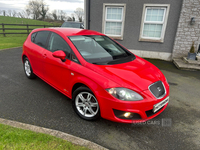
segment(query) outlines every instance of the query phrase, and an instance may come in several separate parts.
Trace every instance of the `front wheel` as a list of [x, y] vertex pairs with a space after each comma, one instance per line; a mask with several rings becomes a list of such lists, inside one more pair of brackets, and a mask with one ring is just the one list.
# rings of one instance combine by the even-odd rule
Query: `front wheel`
[[29, 79], [32, 79], [36, 77], [37, 76], [33, 73], [32, 68], [29, 61], [27, 57], [24, 59], [24, 65], [23, 63], [24, 69], [24, 71], [26, 75]]
[[85, 87], [80, 87], [74, 91], [73, 96], [73, 103], [72, 101], [73, 108], [78, 115], [82, 118], [86, 120], [95, 120], [99, 118], [100, 116], [100, 111], [99, 104], [95, 96], [89, 88]]

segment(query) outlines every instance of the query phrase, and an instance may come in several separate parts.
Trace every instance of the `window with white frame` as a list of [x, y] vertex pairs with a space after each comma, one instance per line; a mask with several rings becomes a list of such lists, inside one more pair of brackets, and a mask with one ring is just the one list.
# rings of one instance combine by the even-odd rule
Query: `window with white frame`
[[145, 41], [160, 42], [164, 42], [164, 37], [167, 21], [169, 9], [169, 5], [161, 5], [145, 4], [144, 7], [142, 21], [141, 29], [140, 34], [140, 41]]
[[123, 39], [124, 22], [125, 14], [125, 4], [104, 4], [103, 19], [103, 33], [113, 38], [119, 39]]

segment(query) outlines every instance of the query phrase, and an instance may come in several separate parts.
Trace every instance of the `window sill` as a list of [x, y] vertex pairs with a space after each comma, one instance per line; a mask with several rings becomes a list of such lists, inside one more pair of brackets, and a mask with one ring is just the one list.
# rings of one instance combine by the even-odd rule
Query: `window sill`
[[109, 37], [116, 40], [123, 40], [123, 37], [119, 36], [106, 35]]
[[162, 43], [164, 43], [163, 39], [150, 39], [140, 38], [139, 41], [148, 42]]

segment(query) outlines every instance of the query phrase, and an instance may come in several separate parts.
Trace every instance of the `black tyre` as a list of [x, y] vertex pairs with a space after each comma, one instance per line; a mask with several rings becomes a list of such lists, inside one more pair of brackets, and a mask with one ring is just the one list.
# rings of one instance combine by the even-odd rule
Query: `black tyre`
[[88, 120], [95, 120], [99, 118], [100, 116], [100, 111], [99, 104], [95, 96], [91, 90], [89, 88], [85, 87], [81, 86], [83, 87], [80, 87], [74, 91], [72, 99], [73, 100], [72, 103], [74, 111], [83, 119]]
[[31, 65], [27, 57], [25, 58], [24, 59], [24, 63], [23, 63], [25, 75], [30, 79], [32, 79], [36, 77], [37, 76], [33, 73]]

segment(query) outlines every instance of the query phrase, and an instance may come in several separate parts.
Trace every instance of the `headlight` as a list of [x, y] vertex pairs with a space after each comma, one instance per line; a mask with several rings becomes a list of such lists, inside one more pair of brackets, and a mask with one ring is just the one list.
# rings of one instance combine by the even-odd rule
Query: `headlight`
[[143, 98], [141, 95], [131, 90], [124, 88], [109, 88], [111, 89], [106, 89], [111, 95], [118, 99], [126, 101], [135, 101], [142, 100]]

